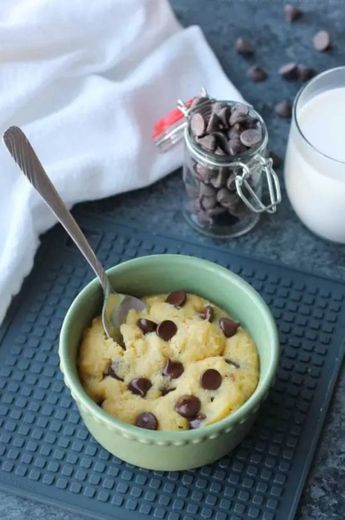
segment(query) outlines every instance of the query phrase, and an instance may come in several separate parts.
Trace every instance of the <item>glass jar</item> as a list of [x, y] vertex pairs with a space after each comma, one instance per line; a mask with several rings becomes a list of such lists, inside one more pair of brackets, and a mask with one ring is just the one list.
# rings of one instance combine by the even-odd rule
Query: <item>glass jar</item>
[[[206, 117], [210, 115], [215, 100], [207, 97], [204, 102], [196, 104], [193, 108], [193, 103], [184, 104], [180, 100], [177, 107], [184, 115], [182, 124], [175, 112], [168, 115], [174, 114], [172, 124], [168, 125], [168, 129], [156, 142], [161, 149], [168, 149], [181, 138], [182, 128], [185, 144], [183, 171], [183, 178], [186, 190], [183, 211], [187, 220], [195, 229], [204, 234], [214, 237], [226, 238], [239, 236], [251, 230], [259, 220], [260, 213], [264, 212], [275, 213], [277, 204], [281, 201], [280, 188], [278, 178], [272, 168], [272, 160], [267, 157], [267, 147], [268, 137], [266, 125], [260, 115], [248, 104], [249, 114], [261, 126], [262, 138], [259, 144], [255, 147], [247, 149], [242, 155], [231, 156], [214, 152], [207, 152], [202, 148], [193, 135], [190, 122], [193, 114], [197, 112]], [[234, 101], [218, 101], [222, 106], [226, 105], [231, 108], [239, 103]], [[269, 198], [267, 202], [262, 201], [263, 195]]]

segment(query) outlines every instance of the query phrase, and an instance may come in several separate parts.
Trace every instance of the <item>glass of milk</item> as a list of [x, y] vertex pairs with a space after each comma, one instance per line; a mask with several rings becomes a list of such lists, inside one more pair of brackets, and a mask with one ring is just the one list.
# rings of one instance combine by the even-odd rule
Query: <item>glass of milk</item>
[[285, 163], [285, 182], [289, 199], [294, 209], [301, 220], [310, 230], [322, 237], [340, 243], [345, 243], [345, 67], [339, 67], [327, 71], [317, 76], [302, 88], [295, 99], [291, 126]]

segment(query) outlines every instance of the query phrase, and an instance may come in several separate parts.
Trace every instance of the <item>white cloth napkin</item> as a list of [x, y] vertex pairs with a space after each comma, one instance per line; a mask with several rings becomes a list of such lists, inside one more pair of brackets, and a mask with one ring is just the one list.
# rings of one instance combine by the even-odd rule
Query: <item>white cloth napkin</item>
[[[177, 98], [186, 99], [198, 94], [202, 85], [216, 98], [240, 99], [240, 95], [226, 77], [198, 27], [182, 29], [165, 0], [0, 0], [0, 132], [12, 125], [20, 126], [28, 136], [53, 182], [69, 207], [80, 201], [97, 199], [148, 185], [177, 168], [182, 162], [181, 146], [163, 155], [158, 153], [150, 138], [154, 122], [175, 107]], [[57, 221], [18, 169], [2, 143], [0, 143], [0, 323], [4, 316], [12, 296], [19, 291], [24, 278], [31, 270], [40, 235]]]

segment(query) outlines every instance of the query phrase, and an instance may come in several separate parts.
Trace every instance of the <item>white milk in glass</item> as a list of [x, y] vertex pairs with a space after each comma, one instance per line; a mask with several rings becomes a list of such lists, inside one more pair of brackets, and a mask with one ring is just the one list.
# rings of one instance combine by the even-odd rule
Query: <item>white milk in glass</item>
[[285, 180], [289, 198], [297, 214], [304, 224], [317, 234], [334, 241], [345, 243], [345, 81], [341, 87], [317, 91], [317, 78], [313, 94], [302, 103], [303, 94], [297, 102], [293, 121], [292, 121], [285, 165]]

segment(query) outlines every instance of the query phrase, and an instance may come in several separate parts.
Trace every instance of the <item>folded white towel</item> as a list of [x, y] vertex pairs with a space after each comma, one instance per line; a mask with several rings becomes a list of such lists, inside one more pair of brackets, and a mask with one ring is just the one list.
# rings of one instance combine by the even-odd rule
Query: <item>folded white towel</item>
[[[198, 27], [182, 28], [176, 20], [166, 0], [58, 0], [1, 0], [0, 5], [0, 133], [11, 125], [20, 126], [28, 136], [53, 182], [69, 207], [80, 201], [100, 198], [148, 185], [177, 168], [182, 162], [181, 146], [160, 156], [150, 138], [154, 122], [175, 106], [177, 98], [187, 99], [197, 94], [202, 85], [216, 98], [240, 99], [240, 95], [226, 77]], [[0, 143], [0, 323], [13, 295], [20, 290], [23, 279], [31, 270], [40, 235], [56, 222], [55, 218], [19, 171], [4, 146]]]

